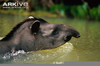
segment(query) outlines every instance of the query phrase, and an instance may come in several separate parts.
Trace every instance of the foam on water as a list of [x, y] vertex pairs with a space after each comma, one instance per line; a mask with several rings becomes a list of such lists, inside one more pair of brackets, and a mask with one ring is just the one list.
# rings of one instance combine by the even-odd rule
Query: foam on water
[[25, 55], [27, 53], [23, 50], [19, 50], [19, 51], [14, 52], [16, 53], [7, 53], [4, 55], [0, 55], [0, 62], [4, 62], [9, 61], [13, 59], [19, 55]]
[[0, 37], [0, 40], [4, 38], [2, 37]]
[[19, 54], [25, 54], [27, 53], [23, 50], [19, 50], [19, 51], [14, 52], [16, 53], [11, 53], [11, 56], [15, 56]]

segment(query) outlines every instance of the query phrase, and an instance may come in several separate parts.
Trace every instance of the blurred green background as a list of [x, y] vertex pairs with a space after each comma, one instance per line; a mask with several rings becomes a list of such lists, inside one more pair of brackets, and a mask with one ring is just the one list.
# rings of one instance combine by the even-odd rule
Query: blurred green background
[[[9, 14], [10, 12], [10, 14], [25, 15], [30, 15], [39, 16], [54, 17], [62, 17], [75, 18], [84, 19], [95, 20], [99, 20], [100, 22], [100, 4], [99, 0], [93, 0], [95, 1], [91, 0], [93, 1], [89, 0], [0, 0], [0, 13], [5, 13]], [[20, 3], [25, 2], [29, 3], [28, 4], [28, 8], [3, 8], [3, 3], [6, 2], [22, 2]]]

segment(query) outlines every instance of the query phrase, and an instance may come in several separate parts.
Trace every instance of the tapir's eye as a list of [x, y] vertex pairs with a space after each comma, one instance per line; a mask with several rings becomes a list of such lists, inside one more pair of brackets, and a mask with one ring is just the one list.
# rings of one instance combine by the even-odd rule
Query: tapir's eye
[[55, 34], [56, 35], [60, 32], [56, 31]]
[[56, 35], [60, 32], [56, 30], [52, 32], [52, 35]]

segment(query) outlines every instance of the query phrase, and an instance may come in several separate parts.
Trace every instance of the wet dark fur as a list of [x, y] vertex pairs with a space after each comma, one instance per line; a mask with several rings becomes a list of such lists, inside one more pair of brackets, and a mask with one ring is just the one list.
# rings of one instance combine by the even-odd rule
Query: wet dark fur
[[63, 44], [71, 39], [72, 36], [76, 38], [79, 38], [80, 36], [79, 32], [73, 28], [69, 26], [61, 24], [53, 24], [49, 23], [46, 21], [40, 18], [37, 18], [33, 17], [35, 18], [30, 18], [26, 19], [15, 26], [1, 41], [0, 39], [0, 54], [5, 54], [7, 52], [12, 52], [12, 51], [14, 52], [18, 50], [23, 50], [27, 52], [28, 51], [35, 51], [44, 49], [48, 49], [55, 48], [62, 45]]

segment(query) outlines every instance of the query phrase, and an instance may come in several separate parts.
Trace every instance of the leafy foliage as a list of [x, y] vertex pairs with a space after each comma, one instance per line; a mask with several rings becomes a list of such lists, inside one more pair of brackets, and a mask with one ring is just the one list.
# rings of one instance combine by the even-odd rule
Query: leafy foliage
[[[93, 8], [89, 10], [87, 7], [88, 7], [88, 3], [86, 1], [84, 4], [80, 5], [72, 5], [74, 6], [68, 5], [58, 4], [54, 4], [50, 6], [50, 10], [52, 13], [56, 13], [62, 15], [60, 16], [65, 16], [65, 13], [68, 13], [66, 14], [71, 13], [70, 15], [72, 15], [77, 18], [88, 18], [88, 15], [90, 19], [99, 20], [100, 18], [100, 5], [97, 7], [93, 7]], [[68, 12], [68, 10], [69, 10], [69, 11]]]
[[98, 20], [100, 16], [100, 5], [97, 7], [92, 8], [89, 12], [91, 17], [92, 18], [96, 20]]
[[51, 5], [50, 7], [50, 11], [53, 13], [57, 13], [61, 15], [62, 16], [66, 15], [65, 14], [65, 8], [64, 10], [65, 6], [62, 4], [58, 4], [60, 5], [53, 4], [55, 5]]
[[73, 16], [77, 17], [86, 18], [86, 17], [88, 13], [87, 6], [89, 4], [85, 3], [83, 5], [73, 6], [71, 8], [71, 12]]

